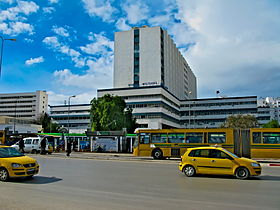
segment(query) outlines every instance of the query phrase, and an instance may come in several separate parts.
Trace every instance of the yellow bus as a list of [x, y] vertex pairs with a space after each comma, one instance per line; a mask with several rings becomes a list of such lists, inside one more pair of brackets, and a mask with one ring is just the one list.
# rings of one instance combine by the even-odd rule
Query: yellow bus
[[280, 158], [280, 128], [252, 128], [250, 133], [251, 147], [251, 156], [254, 158]]
[[172, 157], [180, 157], [186, 152], [187, 148], [206, 146], [220, 146], [239, 156], [257, 158], [280, 158], [280, 129], [262, 129], [264, 128], [247, 129], [214, 128], [216, 129], [137, 129], [135, 132], [137, 136], [135, 142], [133, 152], [134, 156], [151, 156], [156, 159], [160, 159]]

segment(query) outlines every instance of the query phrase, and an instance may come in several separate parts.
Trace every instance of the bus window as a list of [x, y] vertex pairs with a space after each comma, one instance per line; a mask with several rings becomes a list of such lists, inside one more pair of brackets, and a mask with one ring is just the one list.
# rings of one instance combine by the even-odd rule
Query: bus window
[[226, 134], [223, 132], [219, 133], [208, 133], [208, 143], [225, 143], [226, 141]]
[[261, 140], [261, 132], [253, 132], [253, 143], [262, 143]]
[[272, 132], [264, 132], [263, 135], [263, 143], [266, 144], [280, 144], [280, 133]]
[[149, 138], [150, 138], [149, 134], [144, 134], [144, 133], [140, 135], [140, 144], [148, 144], [149, 142]]
[[168, 134], [168, 142], [171, 143], [184, 143], [184, 134]]
[[151, 138], [152, 142], [153, 143], [166, 143], [167, 139], [167, 134], [152, 134], [152, 140]]
[[203, 143], [203, 133], [186, 133], [186, 143]]

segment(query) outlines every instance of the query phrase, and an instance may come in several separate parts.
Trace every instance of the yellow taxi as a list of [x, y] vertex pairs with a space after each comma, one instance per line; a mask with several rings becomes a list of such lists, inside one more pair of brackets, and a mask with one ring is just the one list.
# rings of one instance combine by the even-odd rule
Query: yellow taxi
[[15, 177], [31, 177], [39, 172], [39, 165], [36, 160], [30, 157], [26, 156], [19, 152], [14, 148], [13, 147], [5, 146], [0, 145], [0, 181], [6, 181], [10, 178]]
[[181, 161], [179, 165], [179, 170], [183, 172], [186, 176], [191, 177], [197, 174], [204, 174], [227, 175], [235, 175], [239, 179], [245, 179], [251, 176], [256, 176], [261, 174], [261, 167], [259, 163], [251, 159], [245, 158], [241, 158], [223, 148], [219, 147], [198, 147], [194, 148], [189, 148], [186, 152], [181, 158]]

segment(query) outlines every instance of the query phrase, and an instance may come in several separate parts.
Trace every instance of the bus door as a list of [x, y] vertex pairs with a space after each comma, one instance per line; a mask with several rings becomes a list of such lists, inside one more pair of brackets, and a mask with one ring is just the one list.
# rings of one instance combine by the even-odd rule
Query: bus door
[[140, 133], [139, 138], [139, 146], [138, 144], [139, 152], [139, 156], [151, 156], [150, 139], [150, 134], [146, 133]]

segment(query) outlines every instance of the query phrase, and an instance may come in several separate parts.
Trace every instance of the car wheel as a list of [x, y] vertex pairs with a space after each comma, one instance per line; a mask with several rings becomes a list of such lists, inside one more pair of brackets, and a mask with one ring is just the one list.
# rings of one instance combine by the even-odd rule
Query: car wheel
[[37, 150], [35, 149], [34, 149], [30, 152], [33, 154], [37, 154]]
[[8, 171], [4, 168], [0, 168], [0, 181], [7, 181], [9, 179], [9, 175]]
[[190, 165], [188, 165], [184, 167], [183, 170], [184, 174], [188, 177], [191, 177], [195, 176], [196, 172], [194, 167]]
[[158, 149], [157, 149], [153, 150], [153, 151], [152, 155], [154, 159], [163, 159], [163, 154], [162, 150]]
[[244, 167], [239, 167], [241, 168], [237, 168], [235, 174], [235, 176], [239, 179], [247, 179], [250, 175], [250, 173], [248, 169]]

